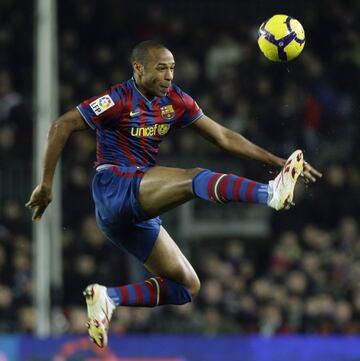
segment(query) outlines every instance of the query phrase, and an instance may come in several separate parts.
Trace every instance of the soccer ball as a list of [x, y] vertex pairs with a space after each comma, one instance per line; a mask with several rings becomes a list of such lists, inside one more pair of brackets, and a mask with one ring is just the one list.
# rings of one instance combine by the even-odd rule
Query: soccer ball
[[305, 43], [305, 35], [304, 30], [300, 22], [290, 16], [277, 14], [262, 23], [259, 29], [258, 36], [258, 44], [265, 57], [274, 62], [287, 62], [297, 57], [303, 50]]

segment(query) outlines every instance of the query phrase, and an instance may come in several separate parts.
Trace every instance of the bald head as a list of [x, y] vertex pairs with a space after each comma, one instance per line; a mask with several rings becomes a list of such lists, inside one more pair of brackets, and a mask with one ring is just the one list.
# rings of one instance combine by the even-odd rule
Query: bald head
[[162, 44], [152, 40], [148, 40], [139, 44], [133, 49], [131, 57], [134, 79], [137, 86], [141, 93], [151, 100], [155, 96], [161, 97], [166, 95], [170, 88], [173, 78], [175, 65], [175, 61], [172, 53]]
[[131, 55], [131, 59], [130, 57], [131, 64], [138, 63], [144, 65], [146, 64], [150, 55], [152, 49], [167, 49], [163, 44], [157, 41], [153, 40], [147, 40], [140, 43], [136, 46], [133, 49]]

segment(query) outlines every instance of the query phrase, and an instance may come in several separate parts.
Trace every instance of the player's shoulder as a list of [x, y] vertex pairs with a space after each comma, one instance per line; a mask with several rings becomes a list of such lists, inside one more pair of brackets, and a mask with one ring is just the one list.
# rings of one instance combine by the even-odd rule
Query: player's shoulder
[[172, 83], [170, 88], [169, 90], [169, 94], [175, 94], [180, 95], [184, 93], [184, 92], [177, 84], [173, 83]]
[[124, 102], [127, 97], [131, 94], [131, 87], [129, 83], [129, 81], [122, 81], [124, 82], [113, 84], [115, 85], [110, 86], [106, 92], [107, 96], [109, 96], [114, 102], [118, 102], [120, 101]]
[[173, 100], [177, 100], [182, 101], [184, 100], [184, 97], [189, 97], [188, 93], [186, 92], [176, 84], [172, 83], [167, 96]]
[[129, 80], [118, 83], [117, 83], [111, 86], [110, 89], [110, 93], [116, 92], [114, 93], [124, 93], [129, 92], [131, 88], [130, 82]]

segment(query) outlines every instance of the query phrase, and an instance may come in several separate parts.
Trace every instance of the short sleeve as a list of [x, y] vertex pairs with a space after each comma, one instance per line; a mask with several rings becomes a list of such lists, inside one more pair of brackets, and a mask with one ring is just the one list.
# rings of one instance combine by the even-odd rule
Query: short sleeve
[[204, 115], [203, 111], [202, 110], [198, 105], [194, 99], [186, 93], [181, 90], [179, 94], [185, 107], [185, 110], [178, 123], [176, 124], [180, 127], [185, 127], [193, 123]]
[[88, 125], [93, 129], [103, 127], [109, 124], [113, 120], [118, 118], [121, 112], [123, 107], [123, 103], [122, 98], [118, 91], [114, 87], [97, 96], [95, 96], [84, 101], [77, 106], [78, 110]]

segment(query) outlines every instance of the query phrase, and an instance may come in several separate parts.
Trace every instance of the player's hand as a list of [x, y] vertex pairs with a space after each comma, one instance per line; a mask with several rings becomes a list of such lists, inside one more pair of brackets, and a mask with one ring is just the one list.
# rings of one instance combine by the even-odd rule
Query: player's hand
[[26, 204], [25, 206], [33, 210], [32, 220], [40, 220], [45, 210], [49, 204], [52, 200], [52, 195], [51, 188], [43, 185], [38, 185], [34, 190], [31, 195], [30, 199]]
[[314, 182], [316, 182], [317, 178], [321, 178], [322, 177], [322, 173], [321, 173], [304, 160], [304, 165], [302, 174], [301, 175], [305, 183]]

